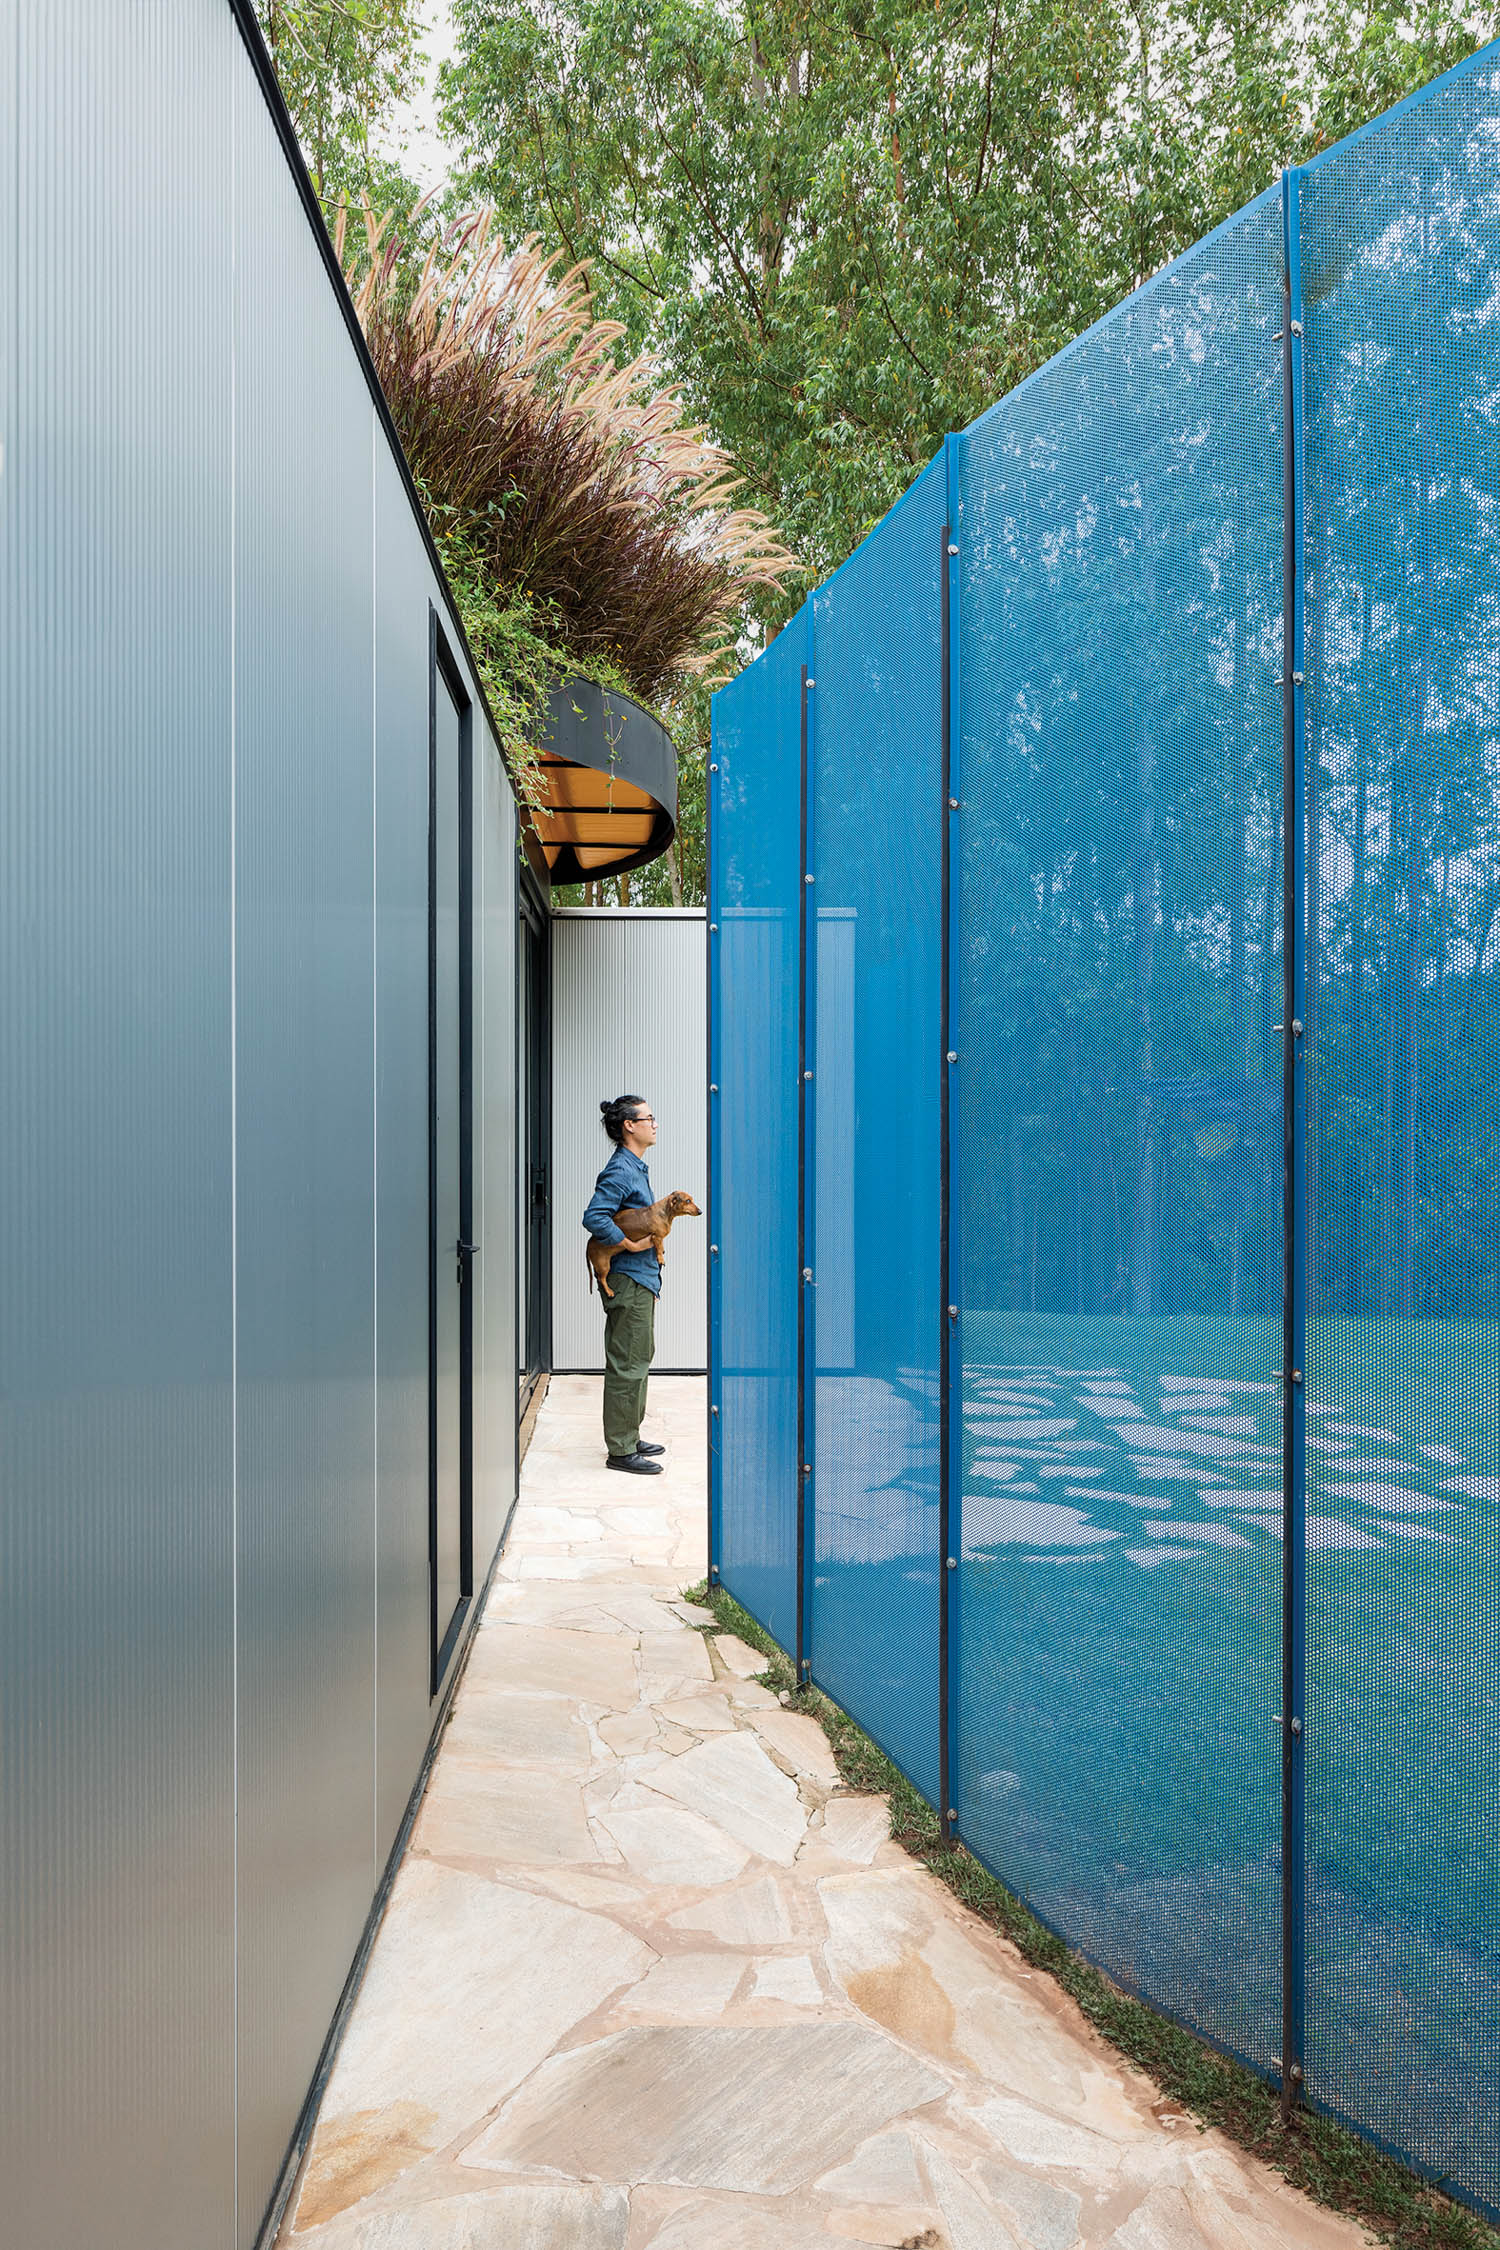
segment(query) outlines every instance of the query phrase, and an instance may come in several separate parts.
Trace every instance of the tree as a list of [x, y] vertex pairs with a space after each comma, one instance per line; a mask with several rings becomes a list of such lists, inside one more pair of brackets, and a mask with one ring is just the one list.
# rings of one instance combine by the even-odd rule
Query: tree
[[414, 93], [421, 66], [422, 0], [257, 0], [257, 11], [316, 191], [328, 209], [367, 193], [383, 204], [402, 188], [409, 203], [415, 195], [394, 165], [372, 150], [372, 134], [391, 125]]
[[820, 572], [836, 566], [922, 468], [949, 429], [963, 426], [1158, 268], [1268, 184], [1279, 169], [1360, 123], [1471, 50], [1484, 26], [1449, 0], [1430, 0], [1405, 23], [1318, 0], [1296, 11], [1260, 0], [699, 0], [453, 0], [458, 52], [441, 76], [444, 126], [469, 155], [461, 189], [493, 200], [513, 233], [534, 229], [592, 264], [602, 308], [662, 350], [694, 409], [747, 467], [761, 503]]

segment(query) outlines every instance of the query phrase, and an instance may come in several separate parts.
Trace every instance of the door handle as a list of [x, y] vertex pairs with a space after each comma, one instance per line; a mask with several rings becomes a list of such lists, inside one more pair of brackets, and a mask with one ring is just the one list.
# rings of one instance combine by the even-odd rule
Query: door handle
[[466, 1276], [465, 1260], [472, 1261], [479, 1253], [479, 1244], [467, 1242], [461, 1238], [456, 1241], [456, 1279], [459, 1286], [463, 1286]]

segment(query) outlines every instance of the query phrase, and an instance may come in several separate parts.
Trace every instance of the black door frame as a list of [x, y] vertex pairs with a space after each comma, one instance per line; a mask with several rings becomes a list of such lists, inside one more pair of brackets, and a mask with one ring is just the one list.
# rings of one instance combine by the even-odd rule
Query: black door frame
[[[516, 1012], [517, 1166], [526, 1183], [527, 1243], [517, 1271], [526, 1275], [526, 1295], [517, 1302], [519, 1414], [524, 1416], [552, 1362], [551, 1188], [552, 1114], [550, 1013], [551, 1009], [551, 898], [528, 861], [521, 861], [518, 886], [517, 1005]], [[530, 1117], [521, 1113], [520, 1044], [527, 1021], [534, 1027], [526, 1080], [537, 1115], [537, 1149], [532, 1148]], [[522, 1007], [520, 984], [528, 957], [534, 967], [530, 1009]], [[530, 1347], [533, 1313], [538, 1346], [534, 1365]], [[530, 932], [530, 949], [520, 938], [522, 924]], [[534, 1223], [539, 1193], [541, 1209], [540, 1225]], [[539, 1247], [535, 1262], [531, 1256], [533, 1240]]]
[[[461, 1635], [474, 1593], [473, 1528], [473, 1419], [474, 1277], [473, 1188], [473, 706], [435, 610], [429, 611], [428, 878], [428, 1533], [431, 1694], [436, 1696]], [[438, 700], [440, 686], [450, 694], [459, 718], [459, 1175], [460, 1243], [441, 1249], [438, 1242], [437, 1017], [437, 854]], [[460, 1595], [450, 1619], [438, 1616], [438, 1413], [437, 1318], [439, 1258], [452, 1255], [460, 1261], [459, 1486]]]

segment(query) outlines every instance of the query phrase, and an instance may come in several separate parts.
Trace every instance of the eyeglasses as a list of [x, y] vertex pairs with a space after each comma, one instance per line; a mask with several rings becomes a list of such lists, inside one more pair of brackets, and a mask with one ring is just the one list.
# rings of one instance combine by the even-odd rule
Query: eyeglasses
[[638, 1124], [648, 1122], [654, 1124], [656, 1121], [652, 1113], [638, 1113], [628, 1121]]

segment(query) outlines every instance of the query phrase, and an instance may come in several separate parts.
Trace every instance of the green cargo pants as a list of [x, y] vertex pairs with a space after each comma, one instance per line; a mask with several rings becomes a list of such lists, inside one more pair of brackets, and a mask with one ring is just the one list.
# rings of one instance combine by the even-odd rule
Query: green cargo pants
[[635, 1453], [646, 1403], [648, 1375], [654, 1351], [655, 1295], [642, 1284], [616, 1271], [609, 1276], [614, 1299], [606, 1300], [605, 1362], [603, 1422], [607, 1452], [614, 1457]]

